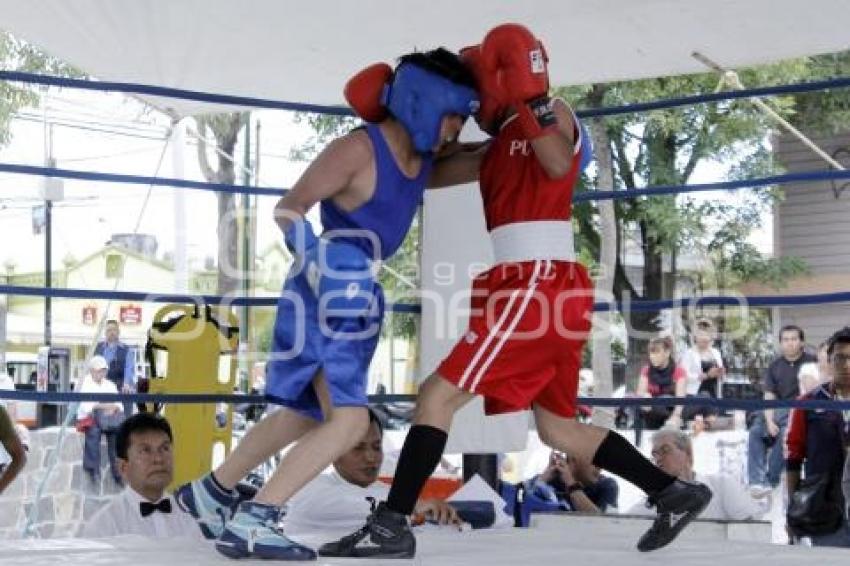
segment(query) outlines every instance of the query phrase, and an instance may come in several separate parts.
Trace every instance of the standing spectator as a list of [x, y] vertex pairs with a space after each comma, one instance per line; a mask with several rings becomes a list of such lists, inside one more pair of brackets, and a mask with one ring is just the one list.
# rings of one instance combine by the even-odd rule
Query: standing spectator
[[[638, 397], [685, 397], [687, 374], [684, 368], [675, 363], [672, 355], [673, 345], [671, 336], [651, 338], [648, 346], [649, 364], [642, 368], [636, 392]], [[640, 408], [640, 415], [648, 429], [657, 429], [662, 426], [681, 427], [683, 406], [668, 407], [655, 406]]]
[[[795, 535], [809, 535], [813, 546], [831, 546], [850, 547], [850, 526], [846, 512], [845, 497], [842, 493], [842, 475], [844, 471], [850, 419], [842, 410], [822, 410], [792, 409], [788, 428], [786, 469], [789, 500], [789, 530]], [[803, 400], [840, 401], [850, 401], [850, 325], [835, 333], [829, 340], [828, 353], [832, 368], [833, 380], [802, 396]], [[816, 534], [797, 531], [791, 520], [794, 495], [801, 483], [801, 469], [810, 484], [819, 478], [823, 481], [823, 499], [810, 508], [814, 521], [820, 525], [821, 532]], [[830, 517], [835, 524], [830, 525]]]
[[23, 468], [26, 463], [26, 451], [10, 418], [4, 407], [0, 406], [0, 443], [11, 459], [8, 463], [0, 465], [0, 495], [9, 486]]
[[[697, 481], [708, 485], [714, 496], [700, 518], [720, 520], [744, 520], [755, 519], [763, 515], [769, 506], [767, 497], [756, 503], [749, 495], [743, 485], [728, 475], [699, 473], [694, 471], [694, 458], [691, 438], [684, 432], [671, 429], [662, 429], [653, 436], [652, 456], [657, 465], [666, 472], [682, 480]], [[642, 515], [651, 513], [645, 503], [638, 503], [627, 513]]]
[[[133, 353], [130, 347], [120, 341], [120, 329], [117, 320], [111, 319], [106, 321], [105, 340], [96, 345], [94, 354], [101, 356], [105, 359], [108, 365], [107, 379], [115, 384], [118, 391], [124, 393], [133, 393], [135, 382], [135, 362]], [[123, 409], [126, 416], [132, 414], [132, 403], [126, 402]]]
[[818, 347], [817, 356], [817, 362], [806, 362], [801, 365], [798, 375], [798, 379], [800, 388], [800, 395], [804, 395], [824, 383], [831, 381], [831, 372], [829, 360], [827, 352], [828, 348], [828, 342], [824, 342]]
[[203, 540], [193, 518], [179, 508], [165, 489], [172, 482], [174, 457], [172, 450], [173, 436], [169, 423], [163, 417], [150, 413], [140, 413], [125, 420], [118, 429], [116, 439], [119, 470], [127, 484], [126, 489], [92, 517], [81, 529], [81, 537], [94, 538], [133, 534], [155, 538], [186, 537]]
[[[749, 429], [748, 442], [748, 480], [752, 493], [757, 496], [778, 486], [780, 482], [784, 459], [783, 455], [784, 435], [788, 420], [789, 409], [767, 409], [757, 415]], [[803, 363], [816, 361], [813, 356], [804, 352], [804, 331], [796, 325], [788, 325], [781, 329], [779, 335], [781, 353], [768, 367], [763, 380], [762, 387], [765, 400], [788, 400], [797, 398], [799, 394], [799, 371]]]
[[[698, 319], [695, 323], [692, 335], [692, 346], [683, 353], [680, 363], [687, 372], [686, 396], [698, 396], [715, 398], [719, 397], [722, 378], [725, 372], [723, 361], [719, 350], [712, 345], [716, 337], [715, 325], [709, 319]], [[694, 407], [686, 413], [686, 417], [694, 416], [694, 432], [698, 433], [706, 428], [710, 428], [716, 416], [716, 409], [703, 407]]]
[[[81, 402], [77, 414], [77, 427], [85, 433], [84, 455], [83, 466], [95, 487], [100, 483], [100, 461], [101, 435], [107, 435], [108, 458], [113, 478], [118, 485], [122, 485], [122, 480], [117, 467], [116, 458], [115, 433], [124, 418], [121, 404], [116, 402], [97, 403], [93, 402]], [[96, 355], [89, 362], [90, 373], [84, 378], [80, 389], [80, 393], [118, 393], [115, 384], [107, 379], [108, 364], [102, 356]]]

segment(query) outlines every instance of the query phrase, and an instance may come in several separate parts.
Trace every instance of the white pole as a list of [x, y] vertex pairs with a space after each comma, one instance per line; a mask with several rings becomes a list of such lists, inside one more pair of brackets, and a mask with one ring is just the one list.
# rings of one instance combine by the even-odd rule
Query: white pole
[[[801, 132], [781, 116], [772, 108], [758, 97], [750, 97], [750, 101], [758, 108], [773, 119], [802, 143], [808, 147], [816, 154], [828, 163], [833, 168], [840, 171], [844, 171], [845, 167], [817, 145]], [[724, 82], [735, 90], [744, 90], [744, 86], [741, 82], [738, 74], [734, 71], [726, 69], [706, 56], [698, 52], [694, 52], [692, 56], [703, 64], [721, 74], [721, 81]]]
[[[174, 201], [174, 291], [178, 293], [188, 293], [189, 283], [187, 247], [186, 206], [186, 191], [176, 187], [172, 188]], [[176, 179], [184, 179], [185, 122], [179, 121], [173, 124], [171, 136], [172, 160], [172, 177]]]

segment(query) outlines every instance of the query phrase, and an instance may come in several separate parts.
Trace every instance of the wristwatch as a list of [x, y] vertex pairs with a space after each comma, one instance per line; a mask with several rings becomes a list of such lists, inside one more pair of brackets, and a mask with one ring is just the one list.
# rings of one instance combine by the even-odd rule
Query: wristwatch
[[568, 496], [573, 494], [574, 492], [578, 491], [583, 490], [583, 485], [577, 482], [570, 485], [566, 487], [566, 493]]

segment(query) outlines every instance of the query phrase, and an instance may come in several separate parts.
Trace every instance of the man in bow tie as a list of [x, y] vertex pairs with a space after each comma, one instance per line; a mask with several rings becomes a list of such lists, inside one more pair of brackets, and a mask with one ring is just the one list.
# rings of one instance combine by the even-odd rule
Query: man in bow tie
[[165, 492], [173, 477], [172, 433], [169, 423], [162, 417], [148, 413], [139, 413], [123, 421], [117, 433], [116, 446], [118, 468], [126, 486], [125, 490], [99, 511], [80, 528], [80, 537], [95, 538], [132, 534], [154, 538], [187, 537], [200, 540], [201, 536], [192, 518], [175, 505], [170, 494]]

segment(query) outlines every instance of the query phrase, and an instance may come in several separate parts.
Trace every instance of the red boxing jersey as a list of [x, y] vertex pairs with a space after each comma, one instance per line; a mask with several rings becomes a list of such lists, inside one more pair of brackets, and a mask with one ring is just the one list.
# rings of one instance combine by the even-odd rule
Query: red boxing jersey
[[550, 178], [535, 155], [530, 140], [525, 139], [520, 131], [517, 120], [513, 117], [504, 124], [501, 131], [492, 141], [482, 160], [480, 175], [480, 186], [488, 231], [507, 224], [534, 221], [563, 221], [571, 219], [573, 190], [579, 174], [582, 148], [585, 144], [581, 138], [581, 128], [576, 128], [576, 140], [571, 169], [566, 176], [558, 179]]

